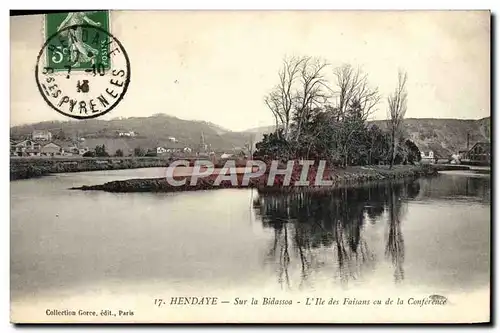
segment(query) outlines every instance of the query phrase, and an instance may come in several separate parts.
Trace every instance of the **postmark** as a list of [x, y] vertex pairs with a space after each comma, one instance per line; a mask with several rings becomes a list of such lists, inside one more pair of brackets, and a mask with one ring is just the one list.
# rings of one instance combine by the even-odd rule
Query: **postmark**
[[[35, 70], [35, 75], [37, 86], [45, 102], [52, 108], [61, 114], [76, 119], [85, 119], [99, 117], [113, 110], [125, 96], [130, 82], [131, 72], [128, 54], [120, 41], [95, 21], [82, 19], [85, 16], [69, 17], [68, 22], [59, 25], [56, 32], [49, 36], [38, 54]], [[84, 21], [88, 24], [71, 24]]]

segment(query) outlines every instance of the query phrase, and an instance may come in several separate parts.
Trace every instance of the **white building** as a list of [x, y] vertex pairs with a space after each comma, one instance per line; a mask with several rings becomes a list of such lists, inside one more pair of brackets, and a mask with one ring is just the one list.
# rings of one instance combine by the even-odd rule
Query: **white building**
[[121, 137], [135, 137], [136, 135], [137, 134], [133, 131], [130, 131], [126, 132], [120, 132], [117, 134]]
[[89, 148], [87, 147], [83, 147], [85, 148], [79, 148], [79, 155], [82, 155], [89, 151]]
[[12, 145], [11, 150], [13, 155], [16, 156], [40, 156], [41, 144], [37, 142], [30, 140], [24, 140], [20, 142]]
[[435, 159], [433, 151], [429, 151], [427, 155], [426, 154], [425, 152], [421, 152], [421, 163], [426, 164], [433, 164], [435, 163]]
[[41, 147], [41, 155], [50, 156], [62, 155], [63, 149], [62, 151], [62, 147], [52, 142]]
[[429, 151], [427, 156], [425, 153], [426, 152], [421, 152], [421, 158], [426, 159], [432, 159], [434, 158], [434, 154], [433, 151]]
[[157, 147], [156, 149], [156, 153], [158, 154], [162, 154], [168, 152], [166, 151], [168, 150], [163, 147]]
[[34, 130], [32, 133], [32, 139], [35, 140], [51, 141], [52, 139], [52, 133], [48, 131], [42, 130]]

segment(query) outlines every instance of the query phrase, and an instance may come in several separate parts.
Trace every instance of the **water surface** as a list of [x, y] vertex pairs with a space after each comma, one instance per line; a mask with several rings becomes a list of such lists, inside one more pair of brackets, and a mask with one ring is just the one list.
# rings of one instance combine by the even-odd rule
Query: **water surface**
[[229, 189], [183, 193], [114, 193], [67, 190], [73, 186], [100, 184], [108, 181], [144, 177], [160, 177], [164, 175], [165, 168], [105, 171], [59, 174], [36, 179], [11, 181], [11, 301], [19, 306], [37, 301], [54, 301], [86, 294], [102, 297], [133, 291], [135, 295], [150, 294], [152, 289], [177, 290], [223, 290], [236, 296], [239, 292], [256, 290], [283, 295], [294, 292], [335, 293], [339, 291], [379, 290], [394, 289], [405, 291], [449, 295], [454, 293], [489, 292], [490, 262], [490, 207], [491, 177], [464, 172], [445, 172], [436, 177], [355, 189], [339, 189], [327, 194], [264, 195], [250, 189]]

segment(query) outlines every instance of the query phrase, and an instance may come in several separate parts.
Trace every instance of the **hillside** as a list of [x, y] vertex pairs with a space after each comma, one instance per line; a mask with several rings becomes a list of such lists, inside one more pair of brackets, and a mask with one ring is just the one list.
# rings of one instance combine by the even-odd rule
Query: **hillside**
[[[477, 142], [485, 141], [489, 142], [491, 138], [491, 130], [490, 117], [477, 120], [447, 119], [439, 119], [413, 118], [405, 119], [404, 126], [405, 136], [410, 138], [417, 146], [422, 151], [427, 152], [431, 150], [438, 156], [444, 157], [467, 148], [467, 133], [469, 133], [469, 147], [471, 147]], [[245, 131], [254, 133], [258, 141], [262, 139], [264, 133], [268, 133], [274, 130], [275, 126], [262, 127], [249, 129]], [[386, 130], [386, 120], [377, 120], [368, 122], [374, 124]]]
[[[12, 139], [21, 138], [31, 134], [34, 129], [51, 131], [56, 136], [62, 131], [67, 138], [85, 137], [88, 147], [92, 148], [99, 144], [105, 144], [109, 152], [113, 152], [118, 148], [128, 150], [136, 147], [149, 148], [160, 146], [166, 146], [174, 148], [185, 147], [195, 148], [200, 144], [202, 132], [206, 143], [211, 145], [212, 150], [228, 150], [238, 147], [242, 147], [249, 141], [248, 136], [243, 133], [232, 132], [212, 123], [201, 121], [193, 121], [185, 120], [163, 114], [158, 114], [150, 117], [117, 118], [108, 121], [97, 119], [92, 119], [80, 121], [50, 121], [33, 124], [12, 127], [10, 131]], [[134, 131], [138, 137], [130, 138], [118, 138], [116, 133], [121, 131]], [[168, 137], [175, 137], [179, 143], [172, 143]]]
[[[469, 147], [471, 147], [477, 142], [490, 142], [491, 136], [490, 116], [479, 120], [445, 119], [413, 119], [415, 118], [405, 119], [404, 126], [405, 136], [410, 138], [417, 146], [420, 150], [426, 152], [432, 150], [437, 156], [444, 157], [462, 150], [467, 150], [467, 133], [469, 133]], [[374, 121], [372, 122], [383, 129], [386, 128], [386, 121]]]
[[[212, 150], [219, 151], [225, 151], [233, 149], [239, 149], [252, 141], [255, 143], [261, 140], [264, 133], [268, 133], [274, 130], [274, 126], [269, 126], [250, 129], [242, 132], [234, 132], [208, 122], [185, 120], [163, 114], [159, 114], [149, 117], [120, 118], [109, 120], [92, 119], [81, 121], [68, 121], [64, 122], [52, 121], [12, 127], [10, 133], [13, 140], [29, 135], [34, 129], [41, 130], [50, 130], [55, 136], [62, 130], [67, 138], [85, 137], [87, 146], [91, 148], [104, 143], [111, 153], [119, 149], [130, 151], [137, 147], [148, 148], [163, 146], [174, 148], [190, 147], [195, 148], [199, 145], [202, 132], [206, 143], [211, 145]], [[480, 141], [490, 141], [491, 133], [490, 117], [477, 120], [445, 119], [405, 119], [404, 128], [407, 137], [414, 141], [421, 151], [433, 150], [438, 156], [446, 156], [467, 148], [467, 133], [469, 133], [470, 146]], [[139, 135], [134, 138], [117, 138], [118, 131], [134, 131]], [[370, 122], [382, 128], [386, 128], [386, 122], [382, 120]], [[179, 142], [173, 143], [167, 139], [174, 136]]]

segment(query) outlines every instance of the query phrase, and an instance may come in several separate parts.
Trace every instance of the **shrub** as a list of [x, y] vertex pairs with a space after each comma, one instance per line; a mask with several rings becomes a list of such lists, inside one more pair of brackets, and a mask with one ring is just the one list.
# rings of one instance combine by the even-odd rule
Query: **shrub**
[[88, 151], [86, 152], [81, 156], [86, 157], [95, 157], [95, 153], [92, 151]]

